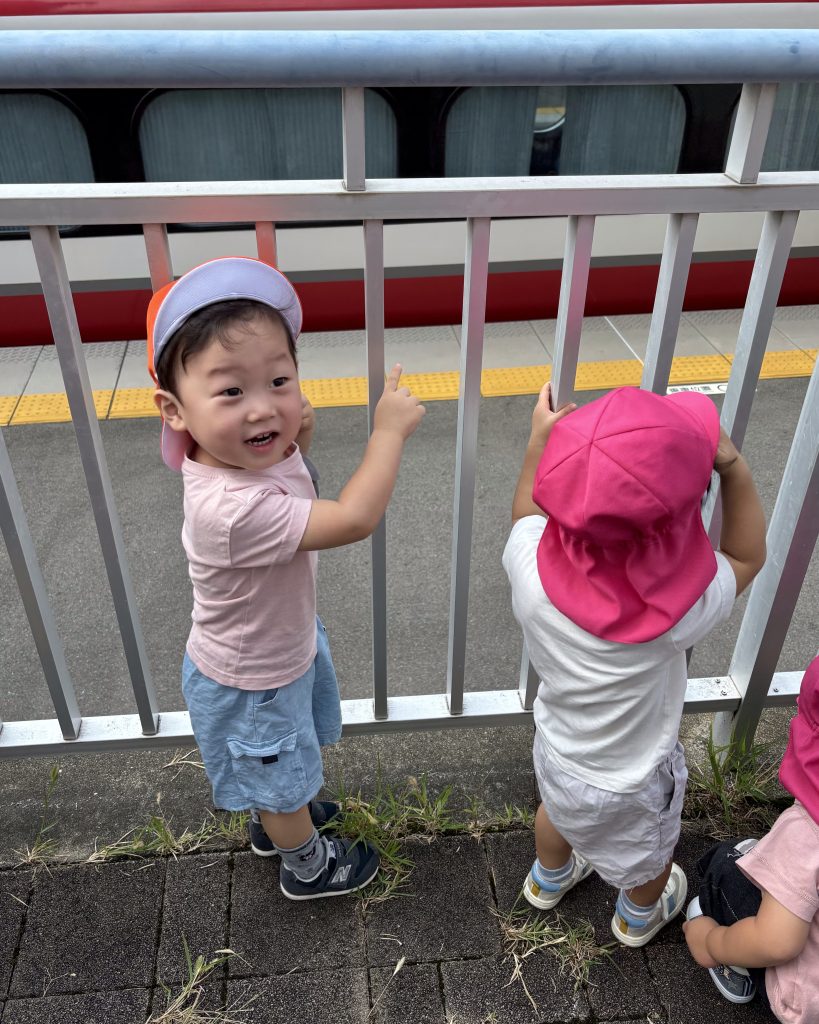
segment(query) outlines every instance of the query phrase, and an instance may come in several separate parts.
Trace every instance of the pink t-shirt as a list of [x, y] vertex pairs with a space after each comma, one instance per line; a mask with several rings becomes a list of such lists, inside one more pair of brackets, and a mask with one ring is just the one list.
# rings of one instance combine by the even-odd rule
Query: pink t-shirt
[[766, 969], [766, 990], [773, 1011], [783, 1024], [815, 1024], [819, 1019], [819, 826], [798, 802], [781, 814], [768, 834], [747, 854], [736, 862], [751, 881], [797, 917], [811, 924], [806, 945], [798, 956], [784, 964]]
[[282, 462], [262, 472], [208, 467], [185, 458], [182, 468], [184, 487], [184, 522], [181, 539], [188, 558], [194, 601], [187, 653], [201, 672], [219, 683], [249, 690], [263, 690], [287, 684], [305, 674], [316, 655], [316, 552], [298, 551], [315, 497], [314, 487], [297, 446]]

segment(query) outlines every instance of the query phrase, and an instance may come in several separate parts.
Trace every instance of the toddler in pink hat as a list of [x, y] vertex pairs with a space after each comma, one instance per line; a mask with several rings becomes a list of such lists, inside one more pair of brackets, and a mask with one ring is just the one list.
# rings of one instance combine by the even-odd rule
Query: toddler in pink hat
[[797, 800], [779, 816], [769, 833], [759, 840], [728, 841], [715, 846], [698, 862], [702, 881], [698, 897], [689, 905], [684, 932], [689, 949], [696, 962], [707, 969], [722, 995], [733, 1003], [750, 1002], [758, 991], [782, 1024], [815, 1024], [819, 1019], [819, 655], [807, 669], [800, 690], [797, 715], [791, 720], [789, 740], [779, 773], [780, 782]]
[[[736, 596], [752, 581], [765, 560], [765, 519], [748, 466], [720, 426], [716, 407], [705, 395], [687, 392], [666, 397], [633, 388], [619, 388], [579, 409], [570, 404], [553, 413], [549, 384], [540, 392], [513, 505], [513, 526], [502, 560], [511, 584], [513, 608], [540, 682], [535, 707], [534, 765], [542, 800], [535, 822], [537, 857], [525, 881], [523, 895], [535, 908], [550, 909], [593, 870], [620, 890], [611, 927], [617, 940], [630, 947], [643, 946], [682, 909], [686, 894], [686, 876], [674, 862], [687, 772], [678, 733], [687, 685], [685, 650], [729, 617]], [[701, 504], [713, 470], [720, 474], [723, 523], [719, 551], [714, 553], [702, 523]]]

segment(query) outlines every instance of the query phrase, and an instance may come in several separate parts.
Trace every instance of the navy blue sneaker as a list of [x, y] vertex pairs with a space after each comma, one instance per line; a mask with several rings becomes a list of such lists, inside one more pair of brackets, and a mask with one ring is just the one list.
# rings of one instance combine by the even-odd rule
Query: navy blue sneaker
[[315, 879], [305, 882], [282, 864], [280, 871], [280, 887], [284, 895], [290, 900], [308, 900], [347, 894], [363, 888], [374, 878], [378, 871], [380, 861], [378, 852], [370, 844], [351, 840], [324, 836], [328, 851], [327, 864]]
[[[252, 814], [249, 823], [249, 833], [252, 852], [260, 857], [271, 857], [278, 855], [278, 850], [267, 835], [260, 821], [254, 821]], [[336, 818], [340, 812], [340, 808], [338, 804], [328, 801], [311, 801], [308, 805], [312, 822], [319, 830], [329, 822]]]

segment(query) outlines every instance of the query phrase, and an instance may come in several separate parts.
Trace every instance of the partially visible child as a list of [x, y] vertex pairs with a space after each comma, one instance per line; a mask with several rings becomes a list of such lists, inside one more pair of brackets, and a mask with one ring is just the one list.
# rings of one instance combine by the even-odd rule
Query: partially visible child
[[252, 812], [251, 835], [254, 853], [281, 855], [280, 888], [289, 899], [305, 900], [351, 892], [367, 884], [379, 870], [375, 848], [316, 831], [337, 813], [337, 805], [315, 799], [324, 782], [320, 746], [337, 742], [341, 734], [340, 696], [325, 631], [316, 614], [316, 551], [366, 539], [382, 519], [396, 480], [404, 443], [419, 424], [425, 408], [400, 384], [401, 366], [393, 367], [375, 412], [373, 430], [362, 461], [335, 501], [319, 500], [303, 457], [312, 435], [314, 416], [301, 392], [295, 351], [302, 320], [298, 298], [289, 281], [275, 269], [254, 259], [223, 258], [199, 266], [154, 295], [148, 313], [148, 361], [157, 386], [155, 401], [163, 419], [161, 447], [165, 464], [182, 473], [184, 488], [183, 541], [193, 588], [193, 621], [183, 665], [183, 693], [218, 808]]
[[[619, 388], [577, 410], [570, 404], [553, 413], [546, 384], [533, 411], [531, 433], [513, 503], [513, 527], [502, 559], [511, 583], [513, 606], [540, 682], [535, 708], [534, 764], [542, 801], [535, 819], [537, 857], [524, 884], [524, 896], [533, 906], [548, 910], [593, 870], [620, 890], [611, 927], [617, 940], [630, 947], [643, 946], [682, 909], [687, 878], [671, 858], [678, 839], [687, 770], [678, 734], [687, 686], [685, 650], [730, 616], [734, 600], [760, 570], [765, 558], [765, 518], [747, 465], [720, 426], [717, 409], [707, 396], [686, 392], [666, 397], [633, 388]], [[702, 524], [701, 503], [715, 469], [720, 475], [723, 518], [720, 551], [715, 554]]]
[[698, 862], [702, 881], [698, 897], [689, 905], [684, 931], [689, 950], [697, 963], [706, 968], [723, 996], [734, 1003], [750, 1002], [757, 990], [768, 999], [775, 1016], [784, 1024], [815, 1024], [819, 1019], [819, 655], [808, 668], [801, 685], [797, 714], [791, 721], [787, 748], [780, 769], [780, 782], [797, 799], [793, 806], [781, 814], [768, 834], [759, 840], [730, 841], [716, 845]]

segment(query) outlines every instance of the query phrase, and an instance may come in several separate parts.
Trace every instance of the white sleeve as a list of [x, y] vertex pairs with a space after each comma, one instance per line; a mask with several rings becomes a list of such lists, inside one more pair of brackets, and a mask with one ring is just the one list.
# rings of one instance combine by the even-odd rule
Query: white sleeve
[[514, 589], [515, 583], [527, 577], [531, 570], [533, 557], [536, 561], [536, 551], [547, 522], [546, 518], [538, 515], [520, 518], [513, 526], [502, 556], [502, 564]]
[[720, 552], [715, 552], [717, 564], [717, 573], [702, 596], [685, 615], [670, 631], [672, 643], [676, 650], [680, 651], [688, 648], [708, 634], [715, 626], [726, 620], [730, 616], [736, 596], [736, 579], [730, 563]]

